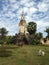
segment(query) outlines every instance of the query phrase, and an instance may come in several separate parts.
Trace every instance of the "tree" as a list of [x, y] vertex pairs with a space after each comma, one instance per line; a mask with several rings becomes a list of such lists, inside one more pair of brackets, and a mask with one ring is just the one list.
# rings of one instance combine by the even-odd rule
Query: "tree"
[[11, 37], [11, 41], [9, 38], [10, 41], [8, 41], [12, 44], [16, 44], [17, 43], [17, 39], [18, 35], [17, 32], [15, 35]]
[[36, 26], [37, 26], [35, 22], [29, 22], [27, 28], [28, 32], [31, 34], [35, 34], [36, 30]]
[[33, 41], [30, 43], [34, 45], [41, 44], [41, 40], [43, 37], [42, 33], [41, 32], [37, 33], [36, 33], [34, 38], [30, 40]]
[[5, 41], [6, 36], [8, 32], [5, 28], [0, 28], [0, 39]]
[[13, 36], [8, 36], [6, 37], [7, 41], [6, 39], [7, 43], [8, 44], [12, 44], [12, 40]]
[[47, 33], [47, 38], [49, 38], [49, 28], [46, 28], [45, 32]]
[[39, 39], [43, 38], [43, 36], [41, 32], [35, 34], [35, 38], [41, 40]]

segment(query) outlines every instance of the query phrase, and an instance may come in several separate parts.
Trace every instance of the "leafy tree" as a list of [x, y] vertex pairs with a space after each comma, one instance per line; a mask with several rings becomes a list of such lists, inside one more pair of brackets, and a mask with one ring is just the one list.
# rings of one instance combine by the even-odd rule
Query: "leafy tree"
[[6, 39], [7, 43], [8, 44], [12, 44], [12, 40], [13, 36], [8, 36], [6, 37], [7, 41]]
[[47, 33], [47, 38], [49, 38], [49, 28], [46, 28], [45, 32]]
[[0, 44], [3, 44], [5, 42], [2, 40], [0, 40]]
[[11, 43], [16, 44], [17, 42], [17, 40], [18, 34], [14, 34], [16, 35], [12, 37], [11, 42]]
[[4, 40], [5, 42], [6, 36], [8, 32], [5, 28], [0, 28], [0, 40]]
[[31, 34], [35, 34], [36, 30], [36, 26], [37, 26], [35, 22], [29, 22], [27, 28], [28, 32]]
[[31, 38], [31, 43], [32, 45], [36, 45], [41, 44], [40, 40], [42, 40], [40, 39], [44, 37], [43, 36], [41, 32], [37, 33], [36, 33], [34, 38], [32, 40]]
[[35, 34], [35, 38], [41, 40], [39, 39], [43, 38], [43, 36], [41, 32]]
[[41, 44], [40, 40], [36, 39], [33, 39], [31, 44], [34, 45], [36, 45]]

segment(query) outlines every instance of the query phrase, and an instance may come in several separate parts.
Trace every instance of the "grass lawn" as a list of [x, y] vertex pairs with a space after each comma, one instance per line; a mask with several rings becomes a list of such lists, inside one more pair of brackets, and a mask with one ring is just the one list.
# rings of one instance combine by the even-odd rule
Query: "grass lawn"
[[[7, 46], [6, 46], [2, 48], [1, 46], [0, 49], [0, 50], [4, 48], [5, 49], [7, 50], [5, 51], [11, 51], [12, 52], [10, 56], [6, 57], [0, 57], [0, 65], [49, 65], [49, 47], [47, 46], [35, 46], [31, 45], [33, 46], [29, 45], [27, 47], [27, 45], [22, 47], [18, 47], [15, 45], [9, 46], [11, 45]], [[38, 56], [38, 52], [40, 48], [41, 49], [45, 51], [45, 56]], [[0, 53], [1, 53], [1, 52], [0, 51]], [[4, 53], [5, 53], [5, 52], [4, 51]]]

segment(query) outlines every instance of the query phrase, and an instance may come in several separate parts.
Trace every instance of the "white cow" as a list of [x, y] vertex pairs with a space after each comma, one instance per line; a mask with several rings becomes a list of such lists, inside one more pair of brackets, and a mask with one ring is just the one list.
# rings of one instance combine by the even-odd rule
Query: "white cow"
[[38, 53], [39, 56], [44, 56], [45, 54], [45, 52], [40, 49]]
[[42, 50], [40, 49], [38, 53], [39, 56], [41, 56]]
[[42, 56], [46, 55], [45, 54], [44, 50], [43, 52], [42, 50]]

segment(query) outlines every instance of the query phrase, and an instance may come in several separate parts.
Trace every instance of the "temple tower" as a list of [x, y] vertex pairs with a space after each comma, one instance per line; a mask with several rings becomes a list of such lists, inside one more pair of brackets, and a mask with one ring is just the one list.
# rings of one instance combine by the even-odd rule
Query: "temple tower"
[[24, 11], [22, 11], [21, 19], [19, 25], [19, 33], [22, 34], [26, 34], [27, 32], [27, 25], [24, 14]]

